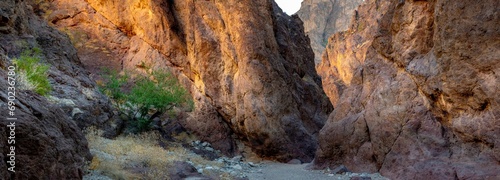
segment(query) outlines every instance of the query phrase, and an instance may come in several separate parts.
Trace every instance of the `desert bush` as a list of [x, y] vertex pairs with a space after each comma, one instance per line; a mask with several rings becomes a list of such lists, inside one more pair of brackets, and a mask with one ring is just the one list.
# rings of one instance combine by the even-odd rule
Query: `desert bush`
[[107, 81], [104, 83], [98, 84], [101, 91], [102, 92], [109, 97], [114, 100], [116, 105], [123, 105], [126, 100], [126, 94], [124, 91], [123, 87], [127, 82], [128, 78], [129, 78], [127, 74], [121, 75], [120, 75], [115, 71], [107, 69], [103, 69], [104, 74], [103, 78]]
[[166, 112], [177, 106], [189, 106], [191, 103], [186, 90], [181, 86], [179, 84], [176, 78], [166, 71], [149, 71], [150, 73], [143, 75], [137, 75], [133, 78], [125, 73], [121, 75], [116, 72], [105, 70], [104, 78], [106, 82], [101, 86], [101, 90], [113, 100], [115, 105], [123, 116], [130, 126], [132, 132], [136, 133], [145, 131], [150, 129], [151, 123], [154, 118], [160, 116]]
[[41, 63], [41, 50], [38, 48], [32, 48], [34, 49], [24, 51], [19, 58], [14, 59], [13, 63], [17, 66], [18, 82], [20, 82], [21, 88], [22, 89], [32, 90], [41, 95], [47, 95], [52, 89], [50, 82], [48, 78], [48, 71], [51, 66]]

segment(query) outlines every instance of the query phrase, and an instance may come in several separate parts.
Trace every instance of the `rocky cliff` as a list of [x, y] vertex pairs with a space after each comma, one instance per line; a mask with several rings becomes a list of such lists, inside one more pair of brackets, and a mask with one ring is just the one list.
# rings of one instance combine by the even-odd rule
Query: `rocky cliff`
[[[111, 109], [106, 100], [96, 89], [88, 76], [88, 72], [84, 70], [71, 43], [66, 35], [51, 27], [41, 18], [40, 4], [30, 1], [5, 0], [0, 2], [0, 134], [0, 158], [2, 162], [0, 166], [0, 179], [38, 179], [42, 177], [49, 179], [77, 179], [82, 178], [85, 161], [90, 160], [91, 156], [85, 139], [80, 128], [90, 124], [104, 123], [112, 117]], [[48, 75], [53, 90], [46, 96], [40, 96], [32, 91], [21, 88], [22, 80], [19, 76], [13, 76], [8, 67], [12, 65], [12, 60], [19, 57], [20, 53], [31, 49], [41, 49], [40, 60], [49, 66]], [[14, 116], [9, 116], [12, 104], [8, 102], [14, 98], [15, 107]], [[11, 159], [15, 158], [15, 174], [6, 169], [12, 167], [13, 163], [7, 161]], [[13, 81], [17, 84], [15, 92], [11, 87]], [[8, 121], [8, 117], [17, 118], [17, 121]], [[15, 82], [7, 77], [16, 78]], [[10, 155], [13, 151], [15, 156]], [[11, 150], [12, 145], [15, 149]]]
[[322, 77], [324, 88], [335, 107], [319, 137], [320, 146], [315, 161], [316, 167], [337, 166], [343, 163], [349, 170], [374, 172], [379, 171], [385, 176], [396, 179], [500, 179], [500, 77], [500, 29], [499, 2], [494, 0], [468, 1], [436, 0], [426, 1], [371, 0], [359, 8], [348, 31], [336, 34], [331, 37], [318, 71]]
[[322, 89], [321, 80], [314, 70], [314, 55], [309, 46], [309, 39], [304, 35], [302, 23], [297, 16], [290, 17], [283, 13], [273, 1], [266, 0], [250, 1], [169, 1], [155, 0], [151, 1], [129, 0], [54, 0], [48, 20], [72, 35], [82, 60], [87, 67], [94, 70], [101, 66], [110, 66], [120, 70], [140, 70], [138, 65], [156, 68], [168, 67], [189, 90], [195, 101], [196, 109], [183, 124], [198, 134], [202, 140], [211, 142], [214, 147], [230, 155], [237, 151], [234, 138], [243, 141], [262, 157], [284, 161], [295, 158], [310, 162], [314, 154], [317, 144], [316, 136], [332, 108]]
[[335, 33], [338, 32], [347, 30], [356, 9], [365, 0], [303, 0], [300, 10], [296, 14], [301, 18], [304, 23], [304, 27], [305, 33], [310, 37], [311, 45], [315, 55], [315, 63], [318, 64], [321, 62], [321, 58], [327, 44], [329, 37]]

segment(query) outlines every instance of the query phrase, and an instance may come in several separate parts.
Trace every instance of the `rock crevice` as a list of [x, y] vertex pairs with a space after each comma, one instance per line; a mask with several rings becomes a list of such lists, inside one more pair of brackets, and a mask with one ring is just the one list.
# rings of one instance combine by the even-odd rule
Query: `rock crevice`
[[[495, 15], [494, 5], [499, 2], [483, 1], [473, 4], [461, 2], [441, 0], [433, 1], [380, 1], [376, 0], [367, 2], [359, 7], [348, 31], [335, 34], [330, 38], [323, 60], [316, 69], [323, 79], [324, 90], [336, 108], [320, 133], [320, 146], [314, 163], [319, 167], [344, 165], [355, 171], [380, 171], [382, 175], [397, 179], [411, 179], [416, 177], [447, 178], [455, 176], [459, 179], [470, 178], [499, 178], [497, 138], [499, 122], [494, 114], [498, 114], [498, 98], [493, 95], [498, 93], [499, 79], [493, 72], [498, 72], [498, 39], [499, 31], [496, 25], [500, 20]], [[350, 140], [343, 141], [338, 137], [350, 136]], [[365, 123], [358, 123], [360, 117], [365, 117]], [[358, 129], [370, 128], [369, 134]], [[351, 126], [344, 126], [349, 122], [356, 122]], [[469, 164], [474, 164], [474, 168], [470, 169]]]
[[[231, 155], [237, 149], [233, 136], [242, 140], [262, 157], [284, 161], [297, 158], [305, 162], [312, 160], [317, 144], [317, 134], [323, 125], [327, 115], [332, 109], [322, 89], [321, 81], [314, 68], [314, 55], [308, 44], [308, 39], [303, 33], [302, 23], [298, 17], [290, 17], [282, 12], [274, 2], [269, 0], [253, 1], [161, 1], [157, 0], [146, 2], [135, 0], [115, 0], [111, 1], [93, 0], [74, 0], [70, 2], [57, 0], [52, 2], [54, 15], [63, 14], [77, 4], [76, 9], [85, 10], [83, 14], [54, 21], [56, 26], [69, 29], [70, 32], [82, 31], [85, 39], [98, 39], [98, 42], [88, 43], [77, 47], [83, 62], [92, 69], [97, 66], [95, 58], [107, 58], [110, 62], [99, 62], [99, 66], [107, 64], [122, 69], [118, 64], [123, 63], [123, 69], [135, 70], [135, 65], [142, 62], [153, 68], [169, 67], [190, 92], [195, 102], [196, 109], [183, 124], [189, 129], [197, 133], [202, 140], [210, 142], [216, 148]], [[109, 54], [92, 50], [93, 45], [109, 50]]]

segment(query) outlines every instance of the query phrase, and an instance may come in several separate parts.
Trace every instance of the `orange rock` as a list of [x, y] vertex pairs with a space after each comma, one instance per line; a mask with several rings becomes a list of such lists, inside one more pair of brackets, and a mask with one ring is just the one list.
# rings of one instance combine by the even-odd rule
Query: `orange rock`
[[80, 57], [90, 68], [96, 69], [101, 66], [110, 66], [120, 69], [135, 69], [138, 63], [153, 67], [169, 67], [190, 92], [195, 100], [196, 110], [182, 123], [188, 128], [196, 132], [203, 140], [211, 143], [215, 148], [232, 155], [237, 149], [233, 138], [242, 140], [261, 156], [271, 159], [286, 161], [296, 158], [304, 162], [312, 160], [317, 144], [316, 136], [332, 108], [322, 89], [321, 81], [314, 68], [314, 56], [307, 37], [303, 33], [302, 23], [296, 16], [290, 17], [283, 13], [274, 3], [265, 0], [251, 1], [230, 0], [226, 1], [171, 1], [155, 0], [151, 1], [129, 0], [88, 0], [88, 5], [84, 0], [53, 1], [54, 14], [73, 12], [70, 16], [55, 16], [52, 21], [59, 27], [84, 32], [92, 39], [98, 39], [97, 45], [105, 46], [113, 56], [112, 60], [99, 52], [79, 47]]

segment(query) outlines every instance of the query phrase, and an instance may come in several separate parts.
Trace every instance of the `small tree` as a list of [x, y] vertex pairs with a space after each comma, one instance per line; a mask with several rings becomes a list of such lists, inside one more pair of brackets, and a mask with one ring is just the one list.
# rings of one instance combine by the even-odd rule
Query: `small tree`
[[[125, 75], [119, 75], [118, 73], [109, 71], [105, 77], [107, 83], [101, 87], [104, 93], [113, 99], [115, 106], [119, 109], [120, 113], [126, 117], [126, 119], [132, 127], [132, 132], [142, 132], [149, 129], [152, 121], [154, 118], [160, 116], [174, 107], [185, 105], [190, 103], [187, 91], [179, 85], [176, 78], [166, 71], [153, 71], [146, 75], [140, 75], [133, 79], [129, 79], [129, 76]], [[126, 90], [125, 87], [128, 81], [136, 82], [131, 85], [129, 90]]]

